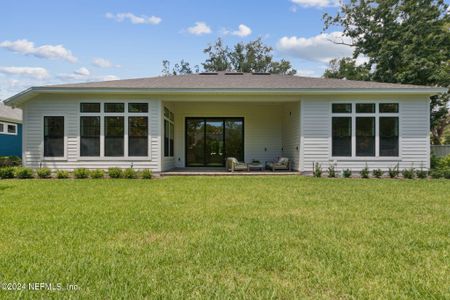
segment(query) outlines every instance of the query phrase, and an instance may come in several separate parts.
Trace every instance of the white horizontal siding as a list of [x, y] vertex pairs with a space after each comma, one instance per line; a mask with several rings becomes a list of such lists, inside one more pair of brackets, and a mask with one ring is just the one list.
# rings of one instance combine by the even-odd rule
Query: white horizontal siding
[[429, 167], [429, 103], [427, 98], [418, 98], [414, 96], [406, 97], [407, 96], [398, 97], [392, 96], [388, 98], [378, 98], [371, 96], [364, 96], [332, 97], [328, 96], [316, 97], [302, 97], [301, 106], [301, 171], [312, 172], [314, 162], [320, 163], [325, 170], [333, 160], [331, 157], [331, 102], [336, 101], [355, 101], [368, 102], [377, 100], [399, 102], [400, 106], [400, 120], [399, 157], [394, 159], [372, 158], [368, 158], [363, 160], [356, 158], [353, 159], [337, 160], [337, 169], [340, 170], [348, 168], [354, 171], [359, 171], [367, 165], [369, 169], [380, 168], [385, 170], [398, 164], [401, 169], [413, 166], [419, 169], [422, 165], [425, 169]]
[[283, 150], [282, 155], [289, 158], [292, 163], [292, 170], [299, 170], [299, 166], [300, 154], [299, 150], [300, 148], [300, 102], [294, 102], [292, 103], [287, 103], [283, 105], [282, 126], [282, 144]]
[[[160, 134], [161, 118], [161, 102], [158, 100], [148, 100], [149, 105], [149, 111], [148, 115], [149, 119], [150, 149], [150, 159], [146, 160], [122, 159], [94, 158], [84, 159], [79, 157], [79, 116], [80, 102], [90, 101], [94, 102], [101, 100], [128, 102], [138, 99], [143, 100], [147, 99], [134, 96], [130, 97], [126, 97], [90, 96], [72, 96], [42, 95], [27, 103], [23, 108], [24, 112], [24, 138], [23, 161], [26, 166], [36, 168], [40, 166], [55, 169], [59, 169], [72, 170], [76, 168], [103, 169], [114, 167], [127, 168], [131, 166], [138, 169], [148, 168], [156, 172], [160, 172], [160, 163], [161, 157], [160, 152], [161, 138]], [[43, 120], [44, 116], [53, 116], [65, 116], [65, 129], [66, 137], [65, 141], [66, 151], [66, 158], [51, 161], [43, 158]]]

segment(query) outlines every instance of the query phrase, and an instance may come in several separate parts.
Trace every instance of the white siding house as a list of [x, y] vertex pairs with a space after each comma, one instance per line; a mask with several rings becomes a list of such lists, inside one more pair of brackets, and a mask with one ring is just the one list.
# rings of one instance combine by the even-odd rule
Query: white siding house
[[8, 99], [5, 103], [23, 109], [23, 163], [32, 168], [44, 167], [72, 170], [81, 167], [90, 169], [114, 167], [143, 169], [148, 168], [158, 173], [176, 168], [195, 167], [223, 167], [227, 156], [237, 156], [246, 163], [256, 160], [264, 163], [283, 157], [289, 158], [292, 169], [304, 173], [312, 173], [314, 163], [320, 163], [325, 170], [332, 162], [339, 170], [348, 169], [357, 171], [365, 167], [386, 169], [398, 164], [400, 168], [429, 167], [429, 96], [446, 90], [439, 88], [276, 75], [236, 74], [219, 73], [152, 78], [32, 88]]

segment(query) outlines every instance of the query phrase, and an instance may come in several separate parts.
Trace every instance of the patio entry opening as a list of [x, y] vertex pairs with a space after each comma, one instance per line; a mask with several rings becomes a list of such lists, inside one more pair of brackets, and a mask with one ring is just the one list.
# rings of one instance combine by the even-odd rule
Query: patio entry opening
[[208, 118], [203, 118], [197, 117], [195, 118], [186, 118], [185, 125], [186, 167], [224, 167], [226, 158], [229, 157], [236, 157], [240, 162], [244, 160], [244, 118], [222, 118], [218, 117]]

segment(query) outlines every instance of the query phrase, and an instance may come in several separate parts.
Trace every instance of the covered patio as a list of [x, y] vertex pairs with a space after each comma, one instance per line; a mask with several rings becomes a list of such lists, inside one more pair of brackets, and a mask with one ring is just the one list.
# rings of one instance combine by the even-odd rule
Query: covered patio
[[[299, 171], [300, 129], [300, 99], [294, 96], [258, 95], [199, 95], [180, 98], [176, 97], [165, 98], [162, 102], [163, 119], [162, 130], [163, 143], [162, 172], [166, 175], [226, 175], [225, 162], [228, 157], [234, 157], [240, 161], [247, 163], [257, 161], [262, 165], [283, 157], [288, 157], [292, 171]], [[240, 175], [271, 175], [276, 174], [268, 169], [234, 172]]]

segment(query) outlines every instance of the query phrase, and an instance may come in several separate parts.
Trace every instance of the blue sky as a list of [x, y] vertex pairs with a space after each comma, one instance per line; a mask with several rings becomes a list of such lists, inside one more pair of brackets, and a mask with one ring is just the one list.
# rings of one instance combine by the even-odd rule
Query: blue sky
[[46, 1], [3, 0], [0, 5], [1, 16], [0, 21], [0, 100], [31, 86], [59, 83], [155, 76], [160, 75], [162, 60], [167, 59], [174, 63], [184, 58], [193, 64], [200, 64], [205, 58], [201, 50], [221, 36], [229, 45], [262, 37], [265, 43], [273, 47], [275, 57], [289, 59], [302, 76], [321, 76], [329, 58], [350, 55], [353, 50], [349, 47], [333, 44], [328, 39], [342, 39], [338, 27], [321, 35], [323, 25], [322, 16], [324, 12], [334, 13], [336, 9], [336, 0], [222, 1], [148, 1], [140, 0], [122, 1], [114, 0]]

